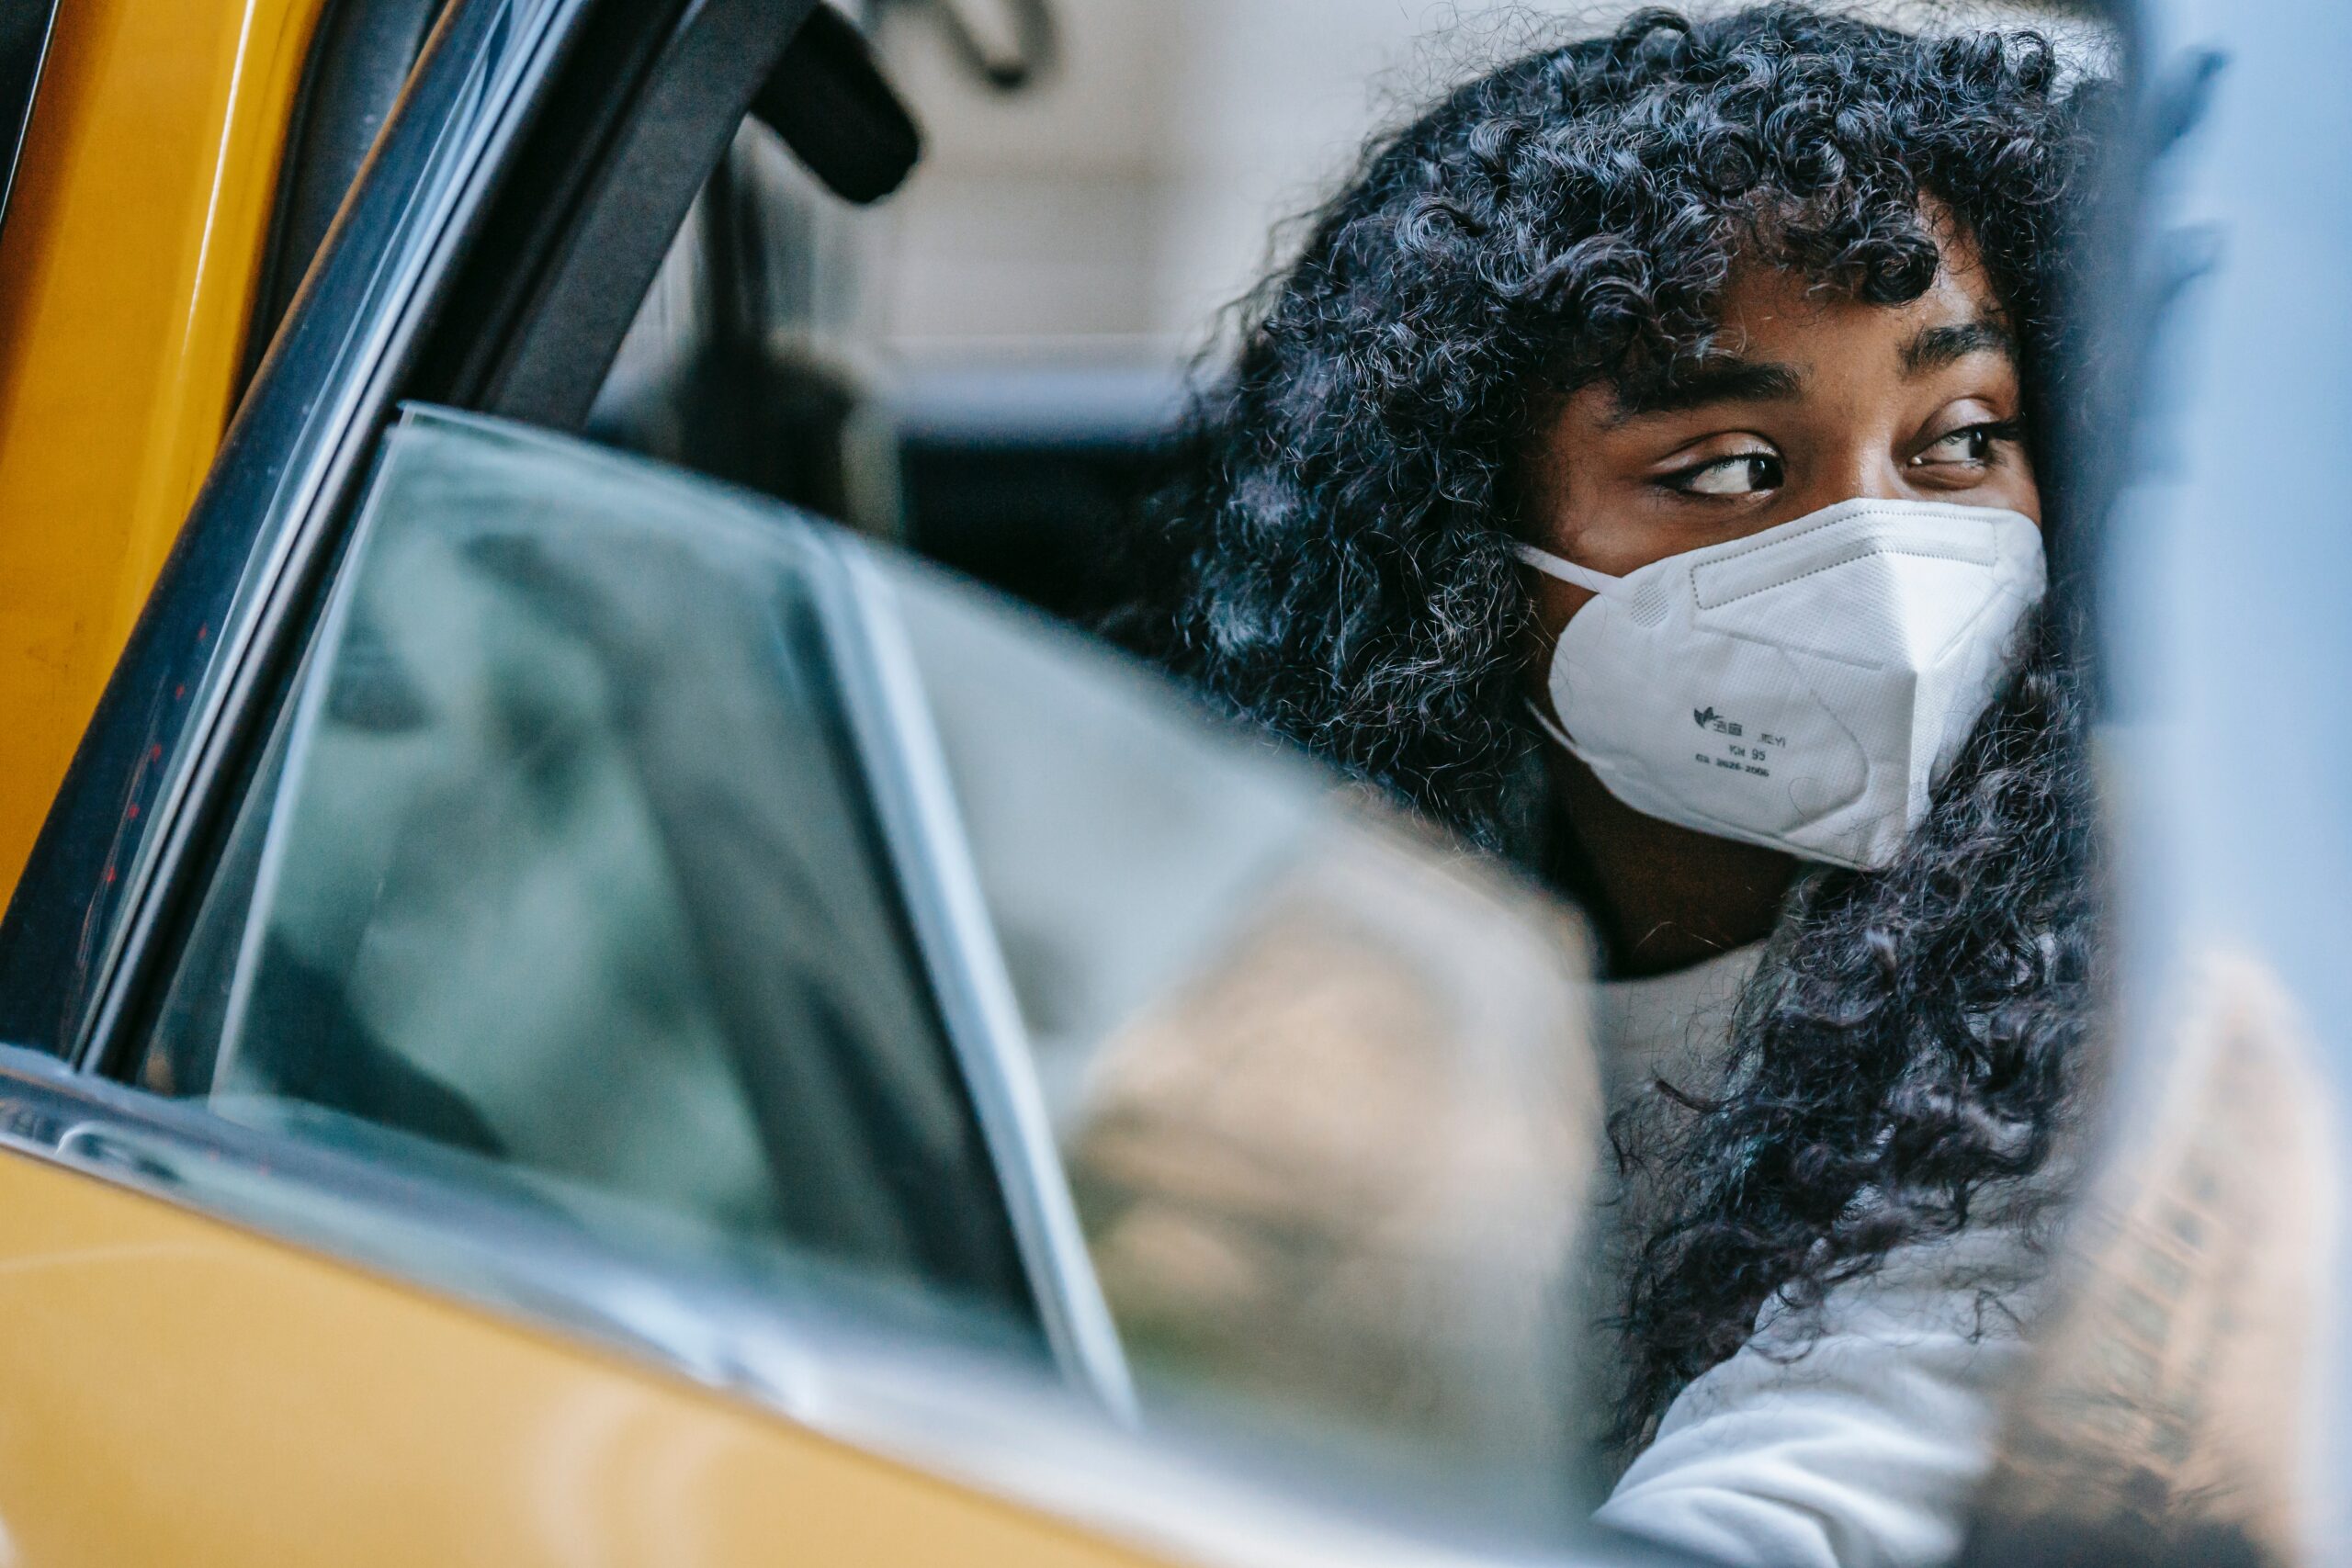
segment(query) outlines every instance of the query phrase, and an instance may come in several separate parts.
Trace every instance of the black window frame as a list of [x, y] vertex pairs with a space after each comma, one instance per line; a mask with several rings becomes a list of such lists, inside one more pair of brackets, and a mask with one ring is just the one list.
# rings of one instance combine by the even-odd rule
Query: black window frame
[[447, 0], [327, 0], [316, 23], [286, 133], [266, 237], [249, 317], [239, 389], [249, 385], [411, 73]]
[[27, 141], [49, 46], [62, 0], [0, 0], [0, 227], [4, 225], [17, 170]]

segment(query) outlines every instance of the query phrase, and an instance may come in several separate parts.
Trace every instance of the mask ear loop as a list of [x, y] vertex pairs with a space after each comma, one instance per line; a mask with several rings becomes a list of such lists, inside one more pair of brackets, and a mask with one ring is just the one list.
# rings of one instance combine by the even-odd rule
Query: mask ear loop
[[[1622, 579], [1597, 572], [1527, 543], [1513, 543], [1513, 552], [1520, 560], [1556, 579], [1585, 589], [1597, 595], [1614, 597], [1623, 592]], [[1546, 711], [1549, 703], [1529, 699], [1526, 705], [1531, 715], [1546, 736], [1574, 755], [1581, 755], [1578, 748], [1552, 713]]]
[[1512, 551], [1520, 560], [1555, 578], [1600, 595], [1615, 595], [1623, 592], [1623, 579], [1597, 572], [1527, 543], [1513, 543]]
[[1567, 750], [1573, 755], [1581, 755], [1575, 743], [1546, 709], [1546, 703], [1531, 697], [1523, 699], [1527, 710], [1537, 725], [1549, 739]]

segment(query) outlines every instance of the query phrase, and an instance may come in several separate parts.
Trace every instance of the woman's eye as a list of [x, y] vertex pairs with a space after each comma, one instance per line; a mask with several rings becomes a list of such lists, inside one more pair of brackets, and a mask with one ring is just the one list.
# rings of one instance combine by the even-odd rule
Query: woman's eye
[[1769, 454], [1752, 453], [1720, 459], [1666, 477], [1664, 483], [1682, 493], [1716, 496], [1750, 494], [1779, 488], [1783, 479], [1781, 458]]
[[1950, 464], [1981, 468], [1987, 466], [1994, 458], [1996, 444], [2016, 434], [2014, 423], [1985, 423], [1955, 430], [1931, 444], [1910, 460], [1914, 468]]

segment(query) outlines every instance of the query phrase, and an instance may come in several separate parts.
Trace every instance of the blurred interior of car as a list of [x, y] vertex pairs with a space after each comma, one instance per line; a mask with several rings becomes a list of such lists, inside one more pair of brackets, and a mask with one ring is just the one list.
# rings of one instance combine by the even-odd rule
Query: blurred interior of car
[[[822, 149], [797, 151], [771, 102], [790, 102], [789, 85], [771, 88], [697, 197], [597, 395], [585, 429], [594, 438], [740, 483], [891, 539], [1059, 615], [1083, 621], [1101, 610], [1106, 557], [1151, 482], [1179, 412], [1174, 367], [1084, 363], [1001, 339], [991, 353], [933, 364], [901, 353], [882, 321], [893, 239], [890, 209], [863, 209], [894, 194], [910, 170], [835, 172]], [[1057, 86], [1054, 12], [1042, 3], [1013, 6], [1021, 49], [992, 56], [955, 5], [876, 6], [869, 21], [884, 36], [944, 34], [953, 63], [939, 85], [1008, 113]], [[868, 119], [885, 125], [902, 114], [910, 160], [923, 107], [899, 99], [880, 62], [858, 58], [844, 28], [831, 70], [854, 69], [875, 100]]]

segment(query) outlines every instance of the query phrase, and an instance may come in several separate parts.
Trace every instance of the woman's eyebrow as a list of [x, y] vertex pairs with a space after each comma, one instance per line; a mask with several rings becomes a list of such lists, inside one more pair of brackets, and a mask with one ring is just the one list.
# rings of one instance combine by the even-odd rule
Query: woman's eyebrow
[[1777, 401], [1792, 400], [1801, 395], [1804, 374], [1795, 367], [1784, 363], [1722, 357], [1661, 378], [1624, 382], [1616, 389], [1616, 408], [1607, 423], [1613, 427], [1641, 416], [1681, 412], [1720, 401]]
[[2015, 361], [2015, 341], [2007, 328], [1994, 321], [1979, 318], [1960, 323], [1925, 328], [1905, 344], [1900, 359], [1905, 377], [1919, 375], [1946, 367], [1974, 353], [1996, 352]]

